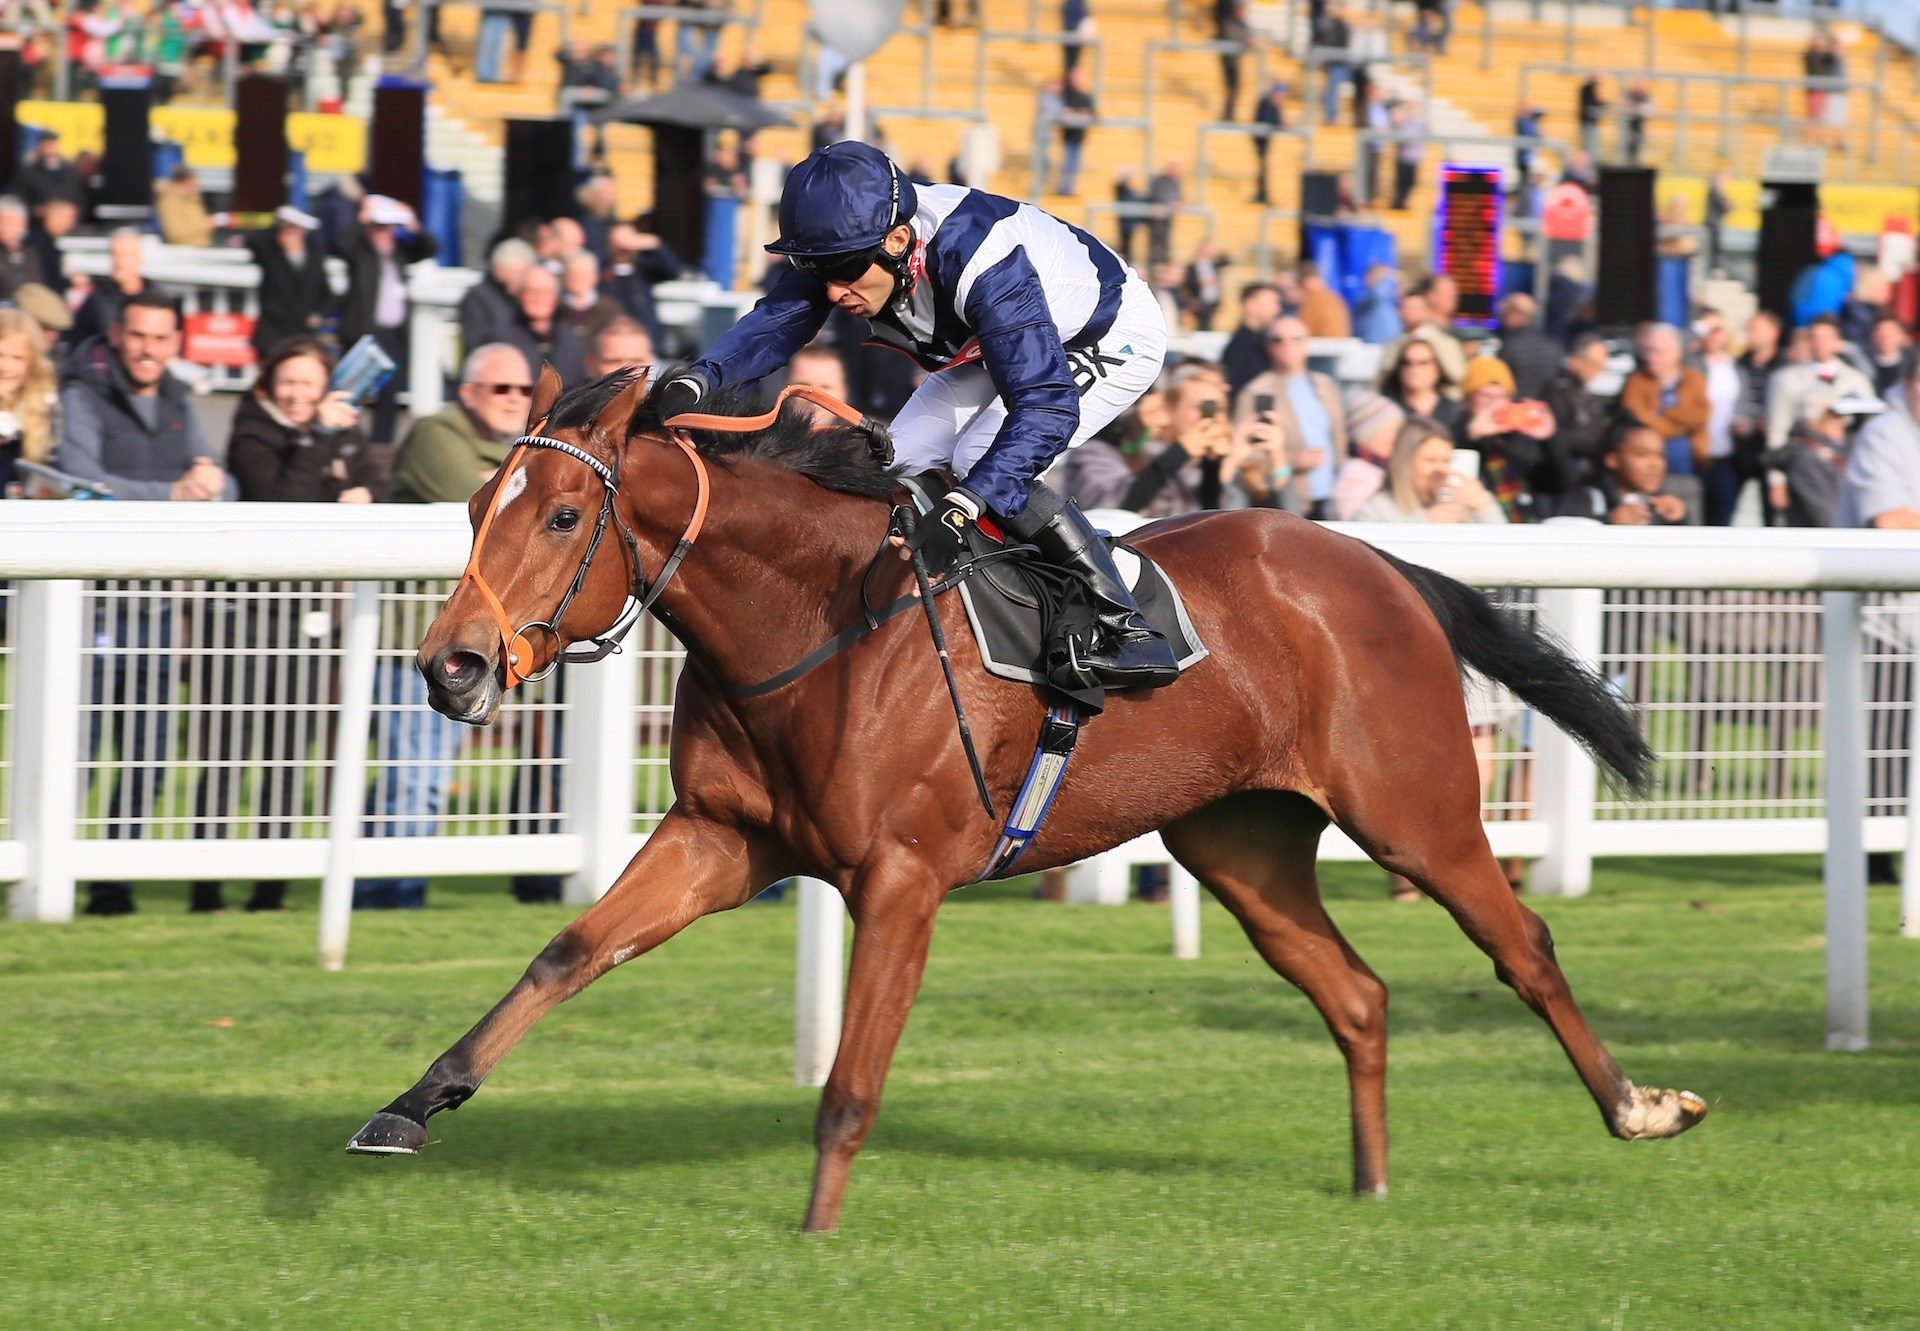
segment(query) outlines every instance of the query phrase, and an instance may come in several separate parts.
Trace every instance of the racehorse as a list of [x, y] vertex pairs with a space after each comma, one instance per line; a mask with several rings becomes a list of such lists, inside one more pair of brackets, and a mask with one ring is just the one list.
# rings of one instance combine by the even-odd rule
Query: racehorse
[[[890, 622], [798, 675], [787, 668], [862, 620], [864, 576], [877, 598], [907, 595], [907, 568], [883, 550], [895, 482], [869, 455], [866, 433], [791, 405], [744, 428], [711, 415], [662, 422], [640, 376], [619, 373], [568, 391], [544, 368], [534, 394], [532, 434], [469, 503], [477, 534], [467, 573], [433, 622], [417, 654], [435, 708], [466, 723], [487, 724], [512, 685], [544, 670], [648, 605], [686, 648], [670, 746], [675, 802], [606, 895], [555, 936], [500, 1002], [354, 1138], [350, 1150], [413, 1154], [433, 1113], [461, 1105], [541, 1015], [606, 972], [791, 874], [821, 877], [843, 894], [855, 925], [842, 1034], [816, 1121], [817, 1158], [805, 1228], [834, 1229], [853, 1160], [874, 1123], [887, 1068], [916, 996], [942, 898], [980, 873], [1001, 829], [976, 800], [934, 651], [907, 623]], [[1238, 919], [1259, 955], [1314, 1002], [1348, 1063], [1355, 1193], [1386, 1191], [1386, 989], [1325, 914], [1315, 878], [1316, 843], [1329, 822], [1443, 906], [1557, 1037], [1616, 1138], [1677, 1136], [1703, 1118], [1707, 1105], [1690, 1092], [1639, 1087], [1625, 1076], [1576, 1007], [1544, 923], [1516, 898], [1487, 844], [1460, 665], [1501, 683], [1576, 738], [1630, 786], [1644, 781], [1653, 756], [1603, 680], [1474, 590], [1312, 523], [1272, 510], [1192, 513], [1129, 534], [1181, 588], [1208, 655], [1169, 688], [1115, 696], [1082, 734], [1068, 779], [1020, 872], [1068, 864], [1158, 828], [1168, 848]], [[1027, 766], [1048, 700], [1038, 688], [988, 677], [953, 597], [937, 598], [988, 781], [1002, 810]]]

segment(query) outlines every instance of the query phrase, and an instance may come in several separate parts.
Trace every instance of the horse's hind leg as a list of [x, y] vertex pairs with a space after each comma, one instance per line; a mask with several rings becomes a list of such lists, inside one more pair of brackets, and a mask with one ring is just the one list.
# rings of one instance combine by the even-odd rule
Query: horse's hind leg
[[1248, 792], [1211, 805], [1172, 824], [1161, 834], [1170, 851], [1216, 894], [1241, 923], [1254, 947], [1278, 974], [1304, 991], [1320, 1012], [1346, 1059], [1350, 1084], [1355, 1194], [1384, 1194], [1388, 1182], [1385, 1089], [1387, 990], [1347, 943], [1321, 905], [1315, 867], [1318, 839], [1328, 820], [1320, 810], [1298, 796]]
[[541, 1016], [610, 969], [661, 944], [699, 917], [740, 904], [777, 874], [757, 862], [748, 840], [734, 828], [687, 815], [677, 808], [670, 811], [605, 896], [560, 932], [528, 967], [521, 979], [472, 1029], [436, 1060], [420, 1080], [372, 1119], [349, 1143], [349, 1151], [368, 1154], [413, 1154], [427, 1141], [425, 1122], [433, 1113], [458, 1107], [474, 1093], [487, 1075]]
[[1490, 849], [1480, 822], [1472, 767], [1464, 767], [1457, 780], [1446, 780], [1447, 763], [1415, 765], [1424, 799], [1405, 786], [1378, 800], [1368, 814], [1342, 819], [1342, 827], [1385, 868], [1408, 878], [1446, 909], [1467, 934], [1494, 962], [1497, 976], [1549, 1024], [1594, 1099], [1611, 1133], [1623, 1139], [1675, 1136], [1697, 1123], [1706, 1113], [1706, 1103], [1690, 1092], [1640, 1087], [1628, 1079], [1588, 1025], [1559, 966], [1547, 924], [1518, 900]]

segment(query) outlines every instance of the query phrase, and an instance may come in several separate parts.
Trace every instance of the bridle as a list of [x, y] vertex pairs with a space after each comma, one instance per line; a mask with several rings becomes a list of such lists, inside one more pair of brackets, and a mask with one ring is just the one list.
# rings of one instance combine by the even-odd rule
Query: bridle
[[[651, 583], [646, 578], [637, 539], [615, 504], [619, 481], [617, 471], [577, 445], [535, 432], [519, 437], [499, 470], [501, 481], [481, 523], [460, 584], [470, 583], [479, 591], [500, 635], [506, 688], [547, 678], [560, 662], [592, 664], [616, 652], [635, 623], [655, 605], [701, 533], [709, 508], [710, 480], [706, 464], [687, 432], [693, 430], [745, 433], [772, 427], [789, 397], [816, 404], [844, 422], [863, 429], [884, 447], [885, 427], [821, 390], [791, 385], [781, 391], [770, 410], [757, 418], [684, 413], [663, 423], [669, 440], [680, 448], [693, 466], [698, 487], [693, 512], [678, 542]], [[494, 519], [505, 504], [506, 484], [519, 460], [532, 448], [557, 452], [587, 466], [602, 481], [602, 496], [592, 535], [568, 587], [548, 617], [515, 627], [499, 598], [484, 577], [479, 563]], [[529, 632], [543, 632], [560, 642], [560, 623], [581, 591], [609, 525], [618, 531], [626, 548], [631, 576], [626, 600], [614, 623], [584, 646], [560, 646], [544, 669], [532, 674], [521, 668], [538, 654]]]

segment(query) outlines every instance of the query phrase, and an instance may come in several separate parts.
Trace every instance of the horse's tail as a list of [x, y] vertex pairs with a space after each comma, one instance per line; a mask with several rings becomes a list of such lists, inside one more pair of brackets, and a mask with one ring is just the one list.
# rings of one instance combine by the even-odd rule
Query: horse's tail
[[1531, 627], [1475, 589], [1436, 572], [1380, 552], [1420, 593], [1441, 627], [1458, 661], [1504, 686], [1575, 739], [1597, 761], [1638, 794], [1646, 792], [1656, 757], [1626, 708], [1601, 675], [1583, 665], [1551, 632]]

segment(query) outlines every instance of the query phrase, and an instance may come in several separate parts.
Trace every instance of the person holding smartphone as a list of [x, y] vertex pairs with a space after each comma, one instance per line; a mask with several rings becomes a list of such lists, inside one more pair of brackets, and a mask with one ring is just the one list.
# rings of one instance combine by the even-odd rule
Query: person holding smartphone
[[1462, 385], [1467, 415], [1452, 435], [1457, 446], [1478, 452], [1483, 458], [1480, 481], [1490, 489], [1511, 522], [1537, 521], [1536, 500], [1541, 495], [1553, 500], [1573, 485], [1572, 462], [1555, 442], [1556, 426], [1551, 410], [1538, 401], [1516, 401], [1512, 371], [1504, 362], [1490, 357], [1479, 357], [1470, 362]]
[[1459, 457], [1451, 439], [1428, 420], [1408, 420], [1395, 438], [1385, 485], [1353, 513], [1354, 522], [1413, 522], [1504, 525], [1509, 518], [1485, 485], [1470, 473], [1474, 468]]
[[1268, 355], [1271, 368], [1248, 383], [1235, 403], [1235, 426], [1244, 431], [1257, 422], [1269, 426], [1274, 434], [1260, 442], [1271, 461], [1268, 474], [1277, 489], [1279, 506], [1297, 514], [1321, 517], [1333, 491], [1335, 475], [1348, 453], [1348, 429], [1341, 390], [1333, 378], [1308, 369], [1310, 339], [1306, 323], [1297, 316], [1284, 314], [1268, 330]]

